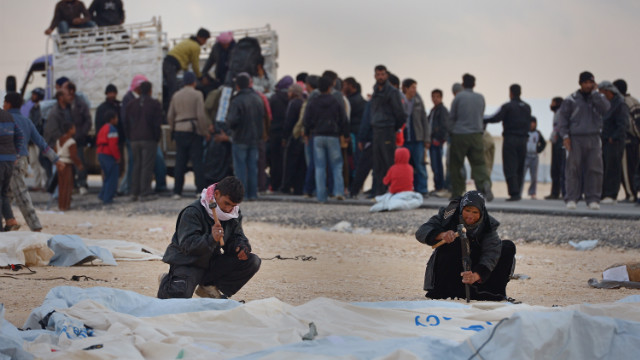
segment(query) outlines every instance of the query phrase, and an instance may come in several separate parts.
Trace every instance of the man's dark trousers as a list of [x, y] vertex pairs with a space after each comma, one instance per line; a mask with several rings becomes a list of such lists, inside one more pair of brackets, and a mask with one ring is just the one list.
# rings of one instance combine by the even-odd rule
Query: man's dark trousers
[[174, 178], [175, 180], [173, 192], [175, 194], [181, 195], [183, 190], [184, 182], [184, 178], [189, 160], [191, 161], [192, 167], [194, 173], [196, 189], [196, 193], [200, 193], [205, 186], [203, 183], [203, 153], [204, 149], [203, 142], [203, 137], [192, 132], [174, 132], [174, 139], [176, 143], [176, 157], [174, 171]]
[[504, 177], [507, 183], [508, 193], [511, 198], [520, 198], [524, 180], [524, 164], [526, 156], [527, 142], [527, 137], [511, 135], [504, 136], [502, 153]]
[[562, 140], [558, 139], [555, 143], [552, 144], [551, 174], [552, 181], [551, 196], [556, 198], [560, 198], [560, 195], [564, 196], [564, 173], [565, 151], [563, 147]]
[[392, 127], [373, 127], [373, 140], [372, 144], [373, 162], [373, 172], [374, 176], [373, 187], [375, 191], [375, 195], [382, 195], [387, 191], [387, 187], [383, 183], [383, 179], [386, 175], [389, 168], [393, 165], [396, 146], [395, 139], [395, 129]]

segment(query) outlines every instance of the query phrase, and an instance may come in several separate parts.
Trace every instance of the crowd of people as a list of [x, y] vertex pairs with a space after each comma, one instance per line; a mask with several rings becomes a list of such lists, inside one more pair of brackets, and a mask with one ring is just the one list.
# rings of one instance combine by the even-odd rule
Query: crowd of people
[[[528, 104], [521, 99], [522, 89], [517, 83], [509, 86], [510, 99], [494, 115], [485, 115], [485, 98], [474, 90], [476, 78], [468, 73], [452, 86], [453, 99], [448, 110], [443, 90], [431, 90], [431, 107], [421, 98], [416, 80], [409, 78], [402, 80], [381, 64], [373, 69], [375, 84], [369, 96], [364, 96], [360, 83], [352, 77], [341, 78], [332, 69], [315, 76], [302, 71], [294, 77], [287, 75], [275, 81], [264, 68], [264, 58], [258, 53], [248, 67], [237, 69], [231, 62], [234, 49], [260, 49], [247, 38], [236, 41], [232, 32], [219, 33], [202, 72], [199, 61], [200, 49], [211, 37], [208, 30], [201, 28], [191, 37], [177, 44], [166, 54], [163, 64], [163, 99], [152, 99], [151, 82], [143, 75], [136, 75], [121, 102], [115, 85], [105, 87], [105, 101], [99, 105], [92, 120], [87, 99], [70, 79], [62, 77], [55, 81], [55, 102], [44, 106], [44, 89], [34, 89], [28, 103], [10, 92], [5, 98], [3, 118], [15, 120], [15, 131], [4, 134], [7, 163], [17, 160], [3, 176], [2, 199], [6, 230], [20, 228], [5, 204], [15, 198], [31, 230], [41, 229], [24, 181], [29, 165], [34, 172], [36, 189], [44, 188], [57, 197], [59, 210], [69, 210], [73, 188], [81, 195], [88, 194], [85, 147], [95, 145], [104, 181], [99, 197], [107, 205], [117, 196], [128, 195], [132, 201], [145, 201], [170, 192], [173, 199], [183, 198], [185, 172], [193, 170], [197, 195], [210, 184], [235, 174], [244, 186], [247, 200], [255, 200], [260, 194], [279, 193], [316, 197], [319, 202], [364, 196], [370, 198], [390, 192], [389, 174], [397, 148], [406, 148], [413, 179], [393, 188], [452, 199], [466, 193], [466, 157], [475, 186], [490, 202], [493, 198], [491, 178], [495, 144], [486, 129], [487, 123], [503, 123], [502, 164], [510, 201], [521, 201], [526, 170], [531, 174], [528, 195], [535, 200], [539, 155], [547, 145]], [[584, 71], [579, 77], [579, 89], [565, 98], [553, 97], [550, 108], [554, 113], [553, 132], [550, 136], [552, 189], [546, 199], [563, 199], [570, 210], [583, 198], [590, 209], [598, 209], [600, 203], [616, 203], [621, 185], [627, 202], [637, 202], [640, 183], [640, 104], [629, 94], [625, 80], [596, 82], [592, 73]], [[61, 34], [74, 27], [119, 25], [124, 21], [123, 4], [118, 0], [95, 0], [88, 9], [79, 0], [60, 0], [47, 34], [57, 28]], [[175, 183], [171, 191], [166, 184], [167, 169], [159, 142], [162, 124], [167, 124], [176, 146]], [[431, 166], [434, 187], [429, 191], [426, 164]], [[362, 189], [370, 173], [373, 181], [371, 189]], [[224, 90], [229, 88], [233, 95], [225, 100]], [[88, 136], [95, 125], [95, 142]]]

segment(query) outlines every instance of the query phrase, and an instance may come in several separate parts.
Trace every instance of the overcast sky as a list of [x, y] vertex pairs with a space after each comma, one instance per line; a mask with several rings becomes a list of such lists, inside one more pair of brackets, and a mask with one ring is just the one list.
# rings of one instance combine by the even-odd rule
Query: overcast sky
[[[125, 0], [126, 22], [148, 21], [153, 16], [160, 16], [169, 38], [195, 32], [201, 26], [213, 31], [270, 25], [279, 35], [279, 77], [304, 71], [317, 74], [331, 68], [341, 77], [354, 76], [363, 86], [363, 93], [369, 93], [373, 83], [373, 69], [376, 64], [384, 64], [402, 79], [412, 76], [418, 83], [418, 91], [428, 100], [431, 89], [440, 88], [445, 91], [445, 105], [451, 102], [450, 90], [453, 83], [461, 80], [461, 75], [467, 71], [477, 77], [476, 91], [484, 94], [489, 106], [495, 107], [508, 100], [508, 86], [513, 83], [522, 84], [523, 98], [542, 103], [554, 96], [565, 96], [577, 89], [578, 74], [584, 70], [593, 71], [597, 81], [623, 78], [628, 81], [630, 93], [640, 97], [640, 48], [635, 44], [640, 38], [640, 1], [634, 0], [534, 0], [373, 1], [369, 0], [271, 0], [267, 1], [231, 0]], [[44, 53], [46, 37], [43, 33], [51, 21], [56, 0], [0, 0], [0, 67], [1, 89], [8, 74], [16, 75], [20, 84], [30, 61]], [[540, 119], [551, 118], [548, 109], [538, 107], [533, 110]]]

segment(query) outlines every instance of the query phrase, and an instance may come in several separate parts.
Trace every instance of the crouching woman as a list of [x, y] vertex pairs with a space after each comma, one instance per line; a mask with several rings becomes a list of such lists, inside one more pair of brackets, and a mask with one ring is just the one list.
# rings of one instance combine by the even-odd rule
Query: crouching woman
[[[501, 240], [497, 233], [499, 222], [488, 214], [483, 194], [476, 191], [469, 191], [460, 198], [452, 200], [447, 207], [441, 208], [438, 214], [432, 217], [416, 231], [416, 238], [419, 242], [433, 246], [443, 241], [443, 244], [434, 250], [428, 262], [425, 275], [424, 288], [427, 292], [426, 297], [434, 299], [465, 298], [465, 284], [471, 285], [471, 300], [491, 300], [495, 301], [506, 300], [506, 287], [515, 266], [514, 256], [516, 251], [514, 243], [509, 240]], [[470, 247], [471, 271], [464, 271], [462, 264], [461, 241], [456, 231], [459, 224], [464, 224]]]

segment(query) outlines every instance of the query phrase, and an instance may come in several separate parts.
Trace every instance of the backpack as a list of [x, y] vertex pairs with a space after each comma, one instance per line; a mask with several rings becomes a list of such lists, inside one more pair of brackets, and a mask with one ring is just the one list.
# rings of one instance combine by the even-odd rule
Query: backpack
[[234, 77], [239, 73], [246, 72], [252, 77], [256, 75], [258, 61], [261, 56], [261, 48], [257, 39], [252, 37], [246, 37], [239, 40], [236, 44], [230, 56], [229, 65], [229, 69], [225, 83], [226, 84], [230, 84]]

